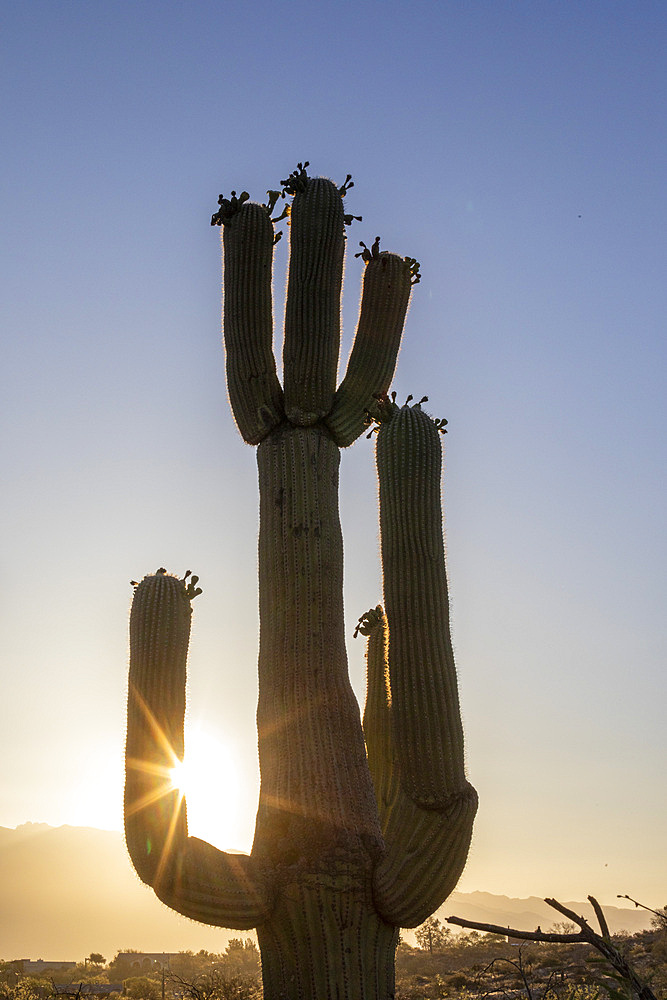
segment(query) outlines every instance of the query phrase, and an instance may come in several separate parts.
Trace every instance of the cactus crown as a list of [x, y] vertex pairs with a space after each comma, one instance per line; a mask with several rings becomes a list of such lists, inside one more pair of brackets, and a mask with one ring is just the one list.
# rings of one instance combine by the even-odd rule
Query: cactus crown
[[[191, 570], [187, 570], [183, 577], [179, 581], [184, 587], [186, 596], [191, 601], [203, 592], [201, 587], [197, 587], [199, 580], [199, 576], [192, 574]], [[154, 576], [168, 576], [166, 568], [162, 567], [155, 571]], [[130, 583], [132, 587], [136, 589], [139, 585], [139, 581], [131, 580]], [[150, 579], [150, 576], [145, 576], [144, 580]]]
[[[370, 248], [362, 241], [358, 242], [362, 249], [354, 255], [357, 258], [361, 257], [367, 263], [377, 259], [385, 252], [380, 250], [380, 236], [376, 236], [375, 240]], [[419, 283], [421, 279], [420, 268], [420, 264], [415, 258], [409, 257], [404, 257], [403, 260], [408, 266], [409, 272], [411, 276], [413, 285]]]
[[[393, 373], [412, 286], [420, 279], [418, 262], [380, 249], [380, 237], [356, 254], [366, 264], [358, 329], [345, 377], [336, 389], [340, 342], [340, 304], [346, 224], [362, 217], [345, 214], [341, 203], [354, 183], [349, 173], [341, 185], [308, 174], [309, 161], [302, 161], [280, 184], [280, 189], [268, 189], [265, 204], [250, 203], [247, 191], [219, 197], [219, 208], [210, 221], [223, 228], [224, 266], [224, 327], [229, 393], [237, 423], [245, 440], [256, 445], [284, 420], [297, 427], [323, 424], [339, 446], [346, 447], [359, 436], [374, 405], [374, 396], [387, 392]], [[284, 386], [278, 382], [273, 351], [274, 336], [271, 297], [272, 247], [282, 234], [274, 226], [285, 217], [290, 225], [290, 262], [285, 314], [283, 360]], [[276, 205], [288, 195], [294, 200], [276, 217]]]
[[[298, 163], [297, 168], [290, 173], [289, 177], [280, 181], [281, 190], [267, 190], [267, 202], [263, 205], [274, 225], [286, 218], [289, 224], [290, 206], [286, 205], [281, 214], [273, 218], [272, 214], [279, 199], [284, 199], [286, 195], [295, 195], [306, 191], [310, 178], [307, 172], [309, 161]], [[242, 206], [249, 198], [248, 192], [244, 191], [238, 196], [233, 189], [229, 198], [221, 194], [218, 199], [219, 209], [211, 217], [211, 226], [224, 226], [229, 225]], [[354, 185], [351, 174], [348, 173], [344, 181], [337, 189], [340, 197], [344, 198], [347, 193]], [[346, 213], [343, 217], [345, 225], [349, 225], [354, 221], [362, 221], [362, 217]], [[283, 233], [277, 232], [274, 242], [278, 241]]]
[[359, 619], [353, 634], [354, 639], [360, 634], [364, 636], [369, 636], [381, 624], [383, 617], [383, 609], [381, 605], [378, 605], [374, 608], [372, 608], [362, 614]]
[[[366, 437], [371, 438], [373, 434], [378, 432], [382, 424], [388, 423], [401, 408], [396, 403], [396, 393], [394, 390], [389, 397], [387, 393], [375, 395], [373, 405], [366, 410], [366, 426], [371, 428]], [[441, 434], [447, 434], [446, 426], [448, 422], [445, 418], [431, 418], [434, 425]], [[412, 407], [421, 409], [421, 405], [428, 401], [428, 396], [424, 396]], [[413, 396], [409, 394], [404, 405], [405, 408], [412, 402]]]
[[218, 199], [219, 210], [211, 216], [211, 225], [214, 226], [228, 225], [240, 210], [242, 206], [249, 198], [248, 192], [244, 191], [237, 197], [235, 190], [232, 190], [229, 200], [221, 194]]

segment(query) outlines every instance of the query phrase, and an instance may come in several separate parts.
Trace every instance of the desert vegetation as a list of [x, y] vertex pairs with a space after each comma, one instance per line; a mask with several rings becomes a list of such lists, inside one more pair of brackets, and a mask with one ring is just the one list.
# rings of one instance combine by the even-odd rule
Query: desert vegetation
[[[459, 934], [433, 916], [416, 930], [417, 947], [400, 941], [396, 954], [396, 1000], [465, 1000], [635, 1000], [639, 996], [590, 943], [522, 941], [474, 930]], [[77, 984], [107, 983], [121, 985], [120, 994], [133, 1000], [245, 1000], [259, 1000], [263, 997], [258, 946], [252, 938], [232, 939], [222, 954], [186, 951], [170, 956], [168, 968], [156, 968], [144, 975], [119, 977], [128, 967], [117, 956], [101, 969], [84, 962], [70, 978]], [[657, 911], [651, 928], [632, 935], [621, 933], [610, 936], [610, 940], [657, 1000], [667, 999], [667, 908]], [[12, 963], [0, 963], [0, 1000], [46, 1000], [55, 995], [56, 975], [48, 980], [17, 976]], [[559, 921], [545, 933], [573, 935], [577, 927], [566, 921]]]
[[[617, 972], [591, 943], [584, 941], [530, 941], [474, 930], [459, 934], [454, 933], [436, 918], [432, 918], [417, 931], [418, 948], [400, 942], [397, 953], [397, 985], [396, 1000], [434, 1000], [447, 997], [494, 998], [498, 1000], [633, 1000], [643, 994]], [[667, 909], [657, 912], [652, 928], [632, 935], [621, 933], [610, 936], [609, 941], [635, 973], [645, 997], [651, 995], [661, 1000], [667, 996]], [[577, 930], [575, 924], [560, 920], [546, 933], [575, 937]]]

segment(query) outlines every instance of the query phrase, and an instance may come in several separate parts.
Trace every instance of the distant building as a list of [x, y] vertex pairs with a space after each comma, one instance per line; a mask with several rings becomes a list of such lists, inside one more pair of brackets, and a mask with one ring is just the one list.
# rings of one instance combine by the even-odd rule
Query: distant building
[[9, 963], [16, 971], [25, 975], [38, 976], [50, 972], [56, 972], [65, 971], [76, 968], [77, 964], [75, 961], [50, 961], [38, 960], [32, 961], [28, 959], [17, 959]]
[[159, 969], [168, 969], [170, 964], [170, 959], [176, 957], [177, 953], [152, 953], [130, 952], [119, 952], [114, 961], [114, 965], [117, 969], [120, 966], [132, 973], [141, 974]]

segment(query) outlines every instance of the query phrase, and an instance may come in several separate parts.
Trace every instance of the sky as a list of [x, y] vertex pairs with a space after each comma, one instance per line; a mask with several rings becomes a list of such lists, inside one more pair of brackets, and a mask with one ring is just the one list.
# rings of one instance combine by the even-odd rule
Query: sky
[[[471, 0], [333, 0], [329, 3], [32, 0], [1, 5], [0, 66], [4, 150], [0, 165], [2, 270], [1, 453], [0, 827], [31, 821], [121, 829], [129, 582], [161, 567], [200, 575], [189, 663], [187, 749], [198, 777], [189, 796], [190, 831], [224, 848], [250, 849], [258, 788], [255, 717], [257, 690], [257, 488], [254, 449], [242, 443], [228, 407], [220, 342], [220, 233], [208, 225], [220, 193], [245, 189], [258, 201], [305, 158], [312, 174], [356, 180], [345, 207], [364, 219], [351, 230], [345, 280], [343, 365], [356, 323], [362, 263], [351, 255], [360, 239], [420, 259], [423, 279], [414, 291], [394, 385], [399, 397], [428, 395], [433, 414], [448, 418], [443, 489], [452, 620], [470, 777], [481, 803], [462, 890], [608, 901], [625, 892], [654, 907], [667, 901], [664, 836], [667, 825], [666, 740], [665, 340], [667, 11], [662, 3]], [[361, 703], [364, 697], [364, 648], [351, 634], [359, 615], [382, 599], [373, 443], [362, 438], [341, 457], [341, 512], [346, 548], [345, 600], [351, 679]], [[288, 246], [277, 246], [274, 282], [278, 356]]]

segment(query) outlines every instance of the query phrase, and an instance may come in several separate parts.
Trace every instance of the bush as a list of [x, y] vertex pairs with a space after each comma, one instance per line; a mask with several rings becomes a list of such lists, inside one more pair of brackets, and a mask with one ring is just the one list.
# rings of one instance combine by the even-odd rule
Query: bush
[[461, 973], [457, 973], [447, 978], [447, 984], [452, 987], [456, 989], [460, 989], [466, 986], [468, 981], [466, 975]]
[[131, 977], [123, 981], [123, 994], [131, 1000], [160, 1000], [161, 996], [161, 983], [154, 979], [144, 976]]

